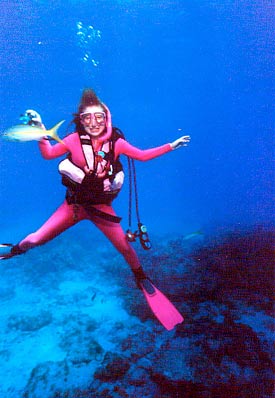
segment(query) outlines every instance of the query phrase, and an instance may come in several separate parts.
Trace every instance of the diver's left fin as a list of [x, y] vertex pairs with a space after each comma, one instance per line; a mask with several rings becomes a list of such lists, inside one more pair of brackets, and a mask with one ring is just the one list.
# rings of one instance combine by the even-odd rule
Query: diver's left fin
[[139, 282], [142, 291], [146, 299], [149, 306], [156, 317], [160, 322], [167, 330], [171, 330], [178, 324], [182, 323], [185, 320], [179, 312], [171, 302], [161, 291], [156, 288], [149, 278], [147, 278]]
[[10, 243], [2, 243], [1, 245], [0, 243], [0, 248], [11, 247], [14, 245]]

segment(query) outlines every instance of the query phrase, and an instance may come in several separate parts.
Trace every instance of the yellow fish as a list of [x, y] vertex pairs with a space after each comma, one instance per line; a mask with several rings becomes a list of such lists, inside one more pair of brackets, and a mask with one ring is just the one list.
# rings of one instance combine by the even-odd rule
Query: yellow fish
[[35, 126], [25, 125], [23, 124], [14, 126], [4, 131], [2, 137], [7, 140], [12, 141], [18, 141], [23, 142], [32, 141], [37, 140], [35, 141], [40, 141], [43, 137], [48, 136], [57, 141], [63, 144], [65, 143], [58, 137], [57, 132], [58, 128], [63, 124], [65, 120], [62, 120], [49, 130], [45, 130], [39, 127]]

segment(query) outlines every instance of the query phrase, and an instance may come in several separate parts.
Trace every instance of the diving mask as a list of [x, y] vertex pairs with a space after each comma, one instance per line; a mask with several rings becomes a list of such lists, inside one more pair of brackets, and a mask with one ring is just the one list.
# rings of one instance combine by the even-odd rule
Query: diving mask
[[98, 126], [105, 126], [106, 120], [106, 116], [104, 112], [97, 112], [93, 113], [87, 112], [85, 113], [81, 113], [80, 115], [80, 119], [85, 123], [89, 124], [93, 121], [91, 120], [95, 121]]

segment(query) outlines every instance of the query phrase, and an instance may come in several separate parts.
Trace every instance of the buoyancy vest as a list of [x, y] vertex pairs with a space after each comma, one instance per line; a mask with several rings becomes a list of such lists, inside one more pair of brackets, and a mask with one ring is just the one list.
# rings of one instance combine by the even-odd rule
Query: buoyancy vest
[[118, 128], [113, 128], [111, 139], [103, 143], [100, 151], [95, 151], [92, 144], [90, 136], [84, 132], [79, 133], [80, 141], [87, 168], [91, 171], [88, 174], [81, 168], [73, 163], [70, 155], [59, 163], [59, 171], [62, 176], [62, 182], [67, 188], [66, 199], [69, 204], [88, 204], [92, 205], [101, 204], [110, 204], [116, 198], [122, 187], [124, 179], [124, 174], [122, 165], [119, 159], [115, 159], [115, 155], [114, 151], [116, 141], [120, 138], [124, 138], [122, 133]]

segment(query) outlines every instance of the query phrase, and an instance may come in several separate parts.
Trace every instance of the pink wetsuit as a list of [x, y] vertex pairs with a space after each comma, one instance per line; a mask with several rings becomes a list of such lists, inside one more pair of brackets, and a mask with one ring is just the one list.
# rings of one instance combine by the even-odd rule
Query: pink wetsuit
[[[123, 256], [132, 269], [136, 269], [140, 267], [138, 258], [134, 250], [125, 237], [125, 233], [119, 223], [108, 221], [96, 215], [89, 215], [82, 206], [78, 206], [77, 220], [75, 216], [75, 205], [69, 205], [66, 200], [61, 205], [45, 223], [36, 232], [32, 233], [22, 240], [19, 244], [20, 249], [27, 250], [36, 246], [44, 244], [75, 224], [82, 220], [87, 219], [91, 220], [106, 236]], [[47, 140], [40, 141], [39, 145], [42, 156], [46, 159], [52, 159], [70, 153], [72, 161], [74, 164], [83, 169], [86, 164], [81, 145], [78, 133], [72, 133], [63, 139], [64, 144], [58, 143], [53, 145]], [[126, 155], [136, 160], [146, 161], [162, 155], [172, 150], [170, 144], [166, 144], [162, 146], [145, 150], [141, 150], [131, 145], [120, 137], [115, 144], [115, 158], [122, 154]], [[94, 207], [104, 212], [112, 215], [116, 215], [111, 205], [101, 204], [99, 205], [94, 205]]]

